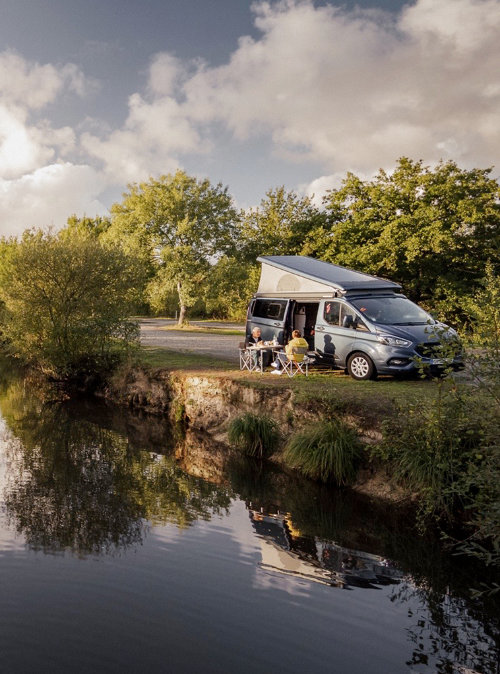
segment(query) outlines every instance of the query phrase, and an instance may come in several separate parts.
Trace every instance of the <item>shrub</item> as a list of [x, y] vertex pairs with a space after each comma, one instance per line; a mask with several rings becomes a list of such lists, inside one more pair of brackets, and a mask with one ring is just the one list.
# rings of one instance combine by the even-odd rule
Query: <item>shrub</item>
[[332, 420], [293, 436], [288, 443], [284, 455], [286, 463], [291, 467], [297, 469], [305, 476], [325, 482], [333, 481], [339, 485], [345, 485], [354, 482], [362, 453], [361, 445], [356, 431], [340, 420]]
[[135, 343], [138, 333], [137, 325], [128, 320], [136, 299], [138, 273], [136, 264], [116, 246], [102, 244], [96, 237], [76, 232], [55, 233], [32, 230], [25, 233], [19, 242], [11, 241], [3, 245], [0, 266], [0, 297], [4, 304], [3, 321], [3, 336], [10, 342], [11, 350], [23, 359], [36, 364], [50, 375], [62, 378], [106, 370]]
[[402, 408], [397, 416], [384, 424], [384, 446], [387, 458], [391, 462], [395, 479], [417, 494], [419, 498], [421, 519], [429, 516], [452, 519], [463, 512], [473, 501], [476, 490], [472, 481], [467, 485], [464, 477], [476, 474], [484, 460], [485, 430], [483, 419], [477, 414], [469, 391], [452, 388], [450, 390], [440, 389], [436, 399], [415, 407]]
[[251, 413], [247, 413], [235, 418], [229, 424], [228, 435], [229, 441], [243, 451], [245, 454], [259, 458], [270, 456], [277, 448], [281, 438], [281, 434], [275, 421], [266, 416], [261, 416]]

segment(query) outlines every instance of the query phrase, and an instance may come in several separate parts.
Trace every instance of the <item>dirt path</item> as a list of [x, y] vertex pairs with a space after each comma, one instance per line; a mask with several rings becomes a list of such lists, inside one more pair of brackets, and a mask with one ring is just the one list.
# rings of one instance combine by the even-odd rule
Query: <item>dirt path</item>
[[[161, 328], [175, 326], [175, 320], [149, 318], [140, 320], [140, 335], [141, 343], [145, 346], [158, 346], [177, 351], [186, 352], [192, 352], [211, 356], [235, 363], [239, 362], [238, 344], [245, 339], [242, 335], [221, 335], [205, 334], [201, 332], [190, 332], [179, 330], [166, 330]], [[192, 321], [193, 326], [199, 325], [205, 327], [237, 329], [244, 330], [244, 325], [221, 323], [215, 321], [199, 323]]]

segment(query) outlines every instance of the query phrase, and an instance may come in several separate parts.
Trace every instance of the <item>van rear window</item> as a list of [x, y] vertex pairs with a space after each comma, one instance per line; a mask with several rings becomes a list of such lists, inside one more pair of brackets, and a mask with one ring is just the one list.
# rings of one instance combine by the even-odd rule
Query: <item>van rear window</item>
[[270, 300], [256, 299], [252, 315], [256, 318], [265, 318], [282, 321], [284, 318], [287, 302], [287, 300]]

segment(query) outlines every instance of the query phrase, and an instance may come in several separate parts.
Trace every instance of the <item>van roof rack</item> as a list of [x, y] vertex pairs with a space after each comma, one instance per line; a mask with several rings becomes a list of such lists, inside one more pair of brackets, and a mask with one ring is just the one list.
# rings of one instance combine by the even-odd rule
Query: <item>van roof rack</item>
[[338, 291], [351, 294], [355, 292], [366, 291], [396, 291], [401, 290], [401, 286], [394, 282], [309, 257], [289, 255], [290, 256], [258, 256], [257, 261], [262, 263], [261, 278], [257, 295], [265, 293], [290, 293], [309, 294], [313, 292], [327, 292]]

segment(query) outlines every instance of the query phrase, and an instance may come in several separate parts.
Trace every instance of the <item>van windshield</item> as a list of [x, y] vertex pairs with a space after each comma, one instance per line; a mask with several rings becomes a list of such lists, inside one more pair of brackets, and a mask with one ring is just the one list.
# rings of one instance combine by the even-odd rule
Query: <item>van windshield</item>
[[364, 316], [370, 321], [377, 324], [388, 325], [417, 325], [426, 324], [430, 322], [434, 323], [432, 317], [415, 304], [406, 298], [401, 296], [386, 297], [374, 297], [352, 300], [351, 302], [360, 312]]

